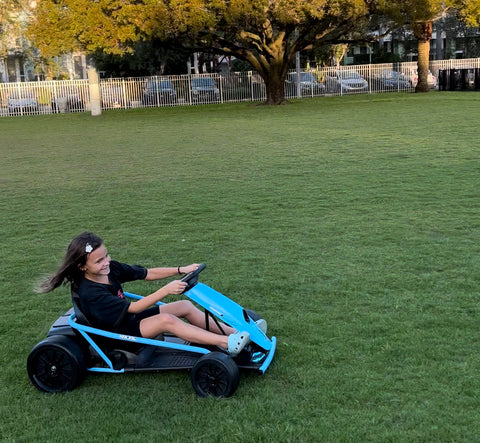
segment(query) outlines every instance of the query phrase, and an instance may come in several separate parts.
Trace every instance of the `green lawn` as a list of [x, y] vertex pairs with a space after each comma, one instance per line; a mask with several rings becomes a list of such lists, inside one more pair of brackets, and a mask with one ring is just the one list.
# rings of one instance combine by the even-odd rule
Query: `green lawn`
[[[479, 310], [480, 200], [479, 93], [434, 93], [424, 94], [391, 94], [311, 99], [276, 108], [244, 104], [105, 112], [101, 117], [77, 114], [0, 119], [1, 299], [0, 441], [87, 441], [91, 442], [176, 441], [214, 442], [419, 441], [478, 441], [480, 437], [480, 314]], [[30, 349], [45, 336], [52, 322], [71, 306], [67, 287], [40, 296], [31, 289], [42, 276], [54, 270], [71, 238], [86, 228], [103, 236], [114, 259], [147, 265], [175, 265], [203, 261], [208, 264], [201, 281], [264, 315], [279, 343], [276, 358], [265, 375], [244, 374], [235, 397], [225, 400], [196, 398], [186, 372], [155, 374], [89, 375], [75, 392], [45, 396], [30, 385], [25, 368]], [[153, 283], [138, 282], [127, 285], [124, 289], [147, 295], [159, 286]]]

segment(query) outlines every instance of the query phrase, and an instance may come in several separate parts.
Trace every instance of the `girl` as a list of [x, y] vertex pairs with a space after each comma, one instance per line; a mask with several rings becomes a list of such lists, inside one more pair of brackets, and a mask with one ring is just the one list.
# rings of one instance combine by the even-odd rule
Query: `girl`
[[[82, 311], [93, 326], [123, 334], [151, 338], [165, 332], [171, 333], [184, 340], [199, 344], [214, 345], [227, 349], [232, 356], [236, 356], [249, 342], [249, 332], [238, 332], [229, 326], [223, 325], [225, 336], [216, 324], [211, 325], [211, 331], [205, 330], [205, 315], [189, 301], [183, 300], [152, 307], [156, 303], [168, 295], [182, 294], [188, 285], [180, 280], [172, 281], [150, 295], [132, 303], [125, 298], [121, 284], [125, 282], [137, 280], [157, 280], [194, 271], [199, 268], [197, 264], [169, 268], [165, 267], [148, 269], [135, 265], [131, 266], [111, 260], [106, 248], [101, 238], [89, 232], [84, 232], [73, 239], [68, 248], [65, 258], [56, 273], [45, 281], [39, 288], [39, 292], [50, 292], [66, 281], [70, 283], [72, 291], [78, 294]], [[188, 324], [180, 319], [186, 319]]]

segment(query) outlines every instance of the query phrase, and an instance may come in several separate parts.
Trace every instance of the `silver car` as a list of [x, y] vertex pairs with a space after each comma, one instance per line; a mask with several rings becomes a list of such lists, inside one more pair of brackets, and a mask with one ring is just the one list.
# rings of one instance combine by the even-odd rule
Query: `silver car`
[[328, 92], [334, 92], [349, 93], [364, 92], [368, 91], [369, 86], [367, 81], [357, 72], [352, 70], [339, 70], [333, 72], [326, 75], [325, 81], [326, 87]]
[[8, 112], [10, 115], [27, 114], [37, 114], [39, 110], [39, 106], [37, 98], [35, 94], [32, 90], [26, 89], [15, 89], [9, 95], [7, 104], [8, 108]]

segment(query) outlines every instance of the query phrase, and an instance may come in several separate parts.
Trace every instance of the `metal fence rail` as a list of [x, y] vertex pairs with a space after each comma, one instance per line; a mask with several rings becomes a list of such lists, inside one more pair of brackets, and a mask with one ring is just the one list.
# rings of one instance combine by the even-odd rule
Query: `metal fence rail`
[[[257, 73], [247, 72], [237, 72], [226, 75], [213, 74], [141, 77], [133, 78], [101, 79], [100, 84], [101, 108], [108, 109], [191, 105], [215, 103], [262, 101], [266, 99], [265, 83]], [[417, 62], [412, 62], [402, 63], [329, 67], [300, 72], [290, 71], [285, 82], [285, 95], [287, 99], [293, 98], [351, 94], [393, 92], [412, 92], [417, 82]], [[0, 116], [19, 115], [30, 115], [71, 112], [85, 112], [90, 110], [90, 96], [88, 80], [50, 81], [0, 84]], [[480, 58], [474, 59], [430, 61], [429, 83], [431, 88], [438, 88], [437, 78], [440, 70], [451, 69], [480, 69]]]

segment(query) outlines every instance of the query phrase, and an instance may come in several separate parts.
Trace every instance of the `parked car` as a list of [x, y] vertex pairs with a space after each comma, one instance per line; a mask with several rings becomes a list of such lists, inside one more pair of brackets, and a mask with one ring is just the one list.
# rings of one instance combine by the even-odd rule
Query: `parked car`
[[112, 84], [114, 85], [105, 84], [101, 84], [101, 92], [102, 108], [108, 109], [115, 108], [126, 108], [130, 106], [130, 102], [126, 98], [123, 87], [120, 85]]
[[9, 115], [24, 114], [34, 114], [38, 113], [39, 109], [39, 105], [38, 100], [35, 94], [32, 90], [28, 89], [14, 89], [9, 95], [7, 105]]
[[155, 78], [147, 80], [145, 88], [143, 98], [143, 104], [149, 106], [160, 106], [166, 104], [173, 104], [177, 103], [177, 97], [176, 92], [171, 81], [167, 79], [158, 79]]
[[401, 73], [396, 71], [390, 70], [382, 70], [378, 75], [373, 75], [370, 79], [370, 86], [375, 90], [405, 90], [413, 87], [409, 79]]
[[67, 85], [69, 86], [62, 86], [54, 89], [52, 93], [51, 103], [52, 113], [61, 112], [84, 111], [85, 107], [81, 92], [79, 88], [75, 86]]
[[216, 87], [214, 77], [194, 77], [192, 80], [192, 87], [191, 91], [192, 95], [192, 100], [195, 102], [205, 102], [220, 101], [220, 90]]
[[317, 79], [317, 78], [313, 73], [309, 72], [301, 72], [299, 77], [296, 73], [291, 73], [287, 75], [286, 83], [287, 91], [290, 95], [297, 95], [297, 86], [299, 82], [301, 95], [317, 95], [325, 93], [325, 85]]
[[326, 88], [328, 92], [339, 92], [348, 93], [363, 92], [367, 91], [369, 86], [368, 83], [358, 72], [350, 70], [339, 70], [327, 74], [325, 80]]
[[[414, 88], [416, 86], [418, 82], [418, 70], [416, 69], [411, 69], [406, 71], [405, 72], [404, 74], [406, 78], [408, 78]], [[436, 88], [437, 84], [437, 80], [430, 70], [428, 72], [427, 80], [428, 84], [431, 89]]]

